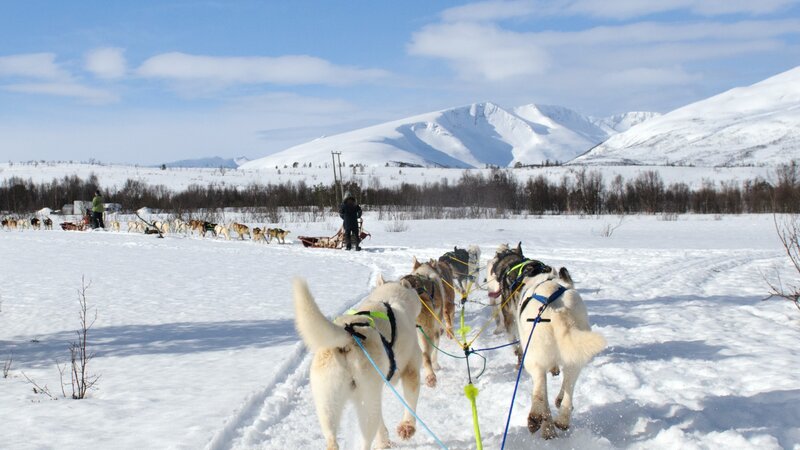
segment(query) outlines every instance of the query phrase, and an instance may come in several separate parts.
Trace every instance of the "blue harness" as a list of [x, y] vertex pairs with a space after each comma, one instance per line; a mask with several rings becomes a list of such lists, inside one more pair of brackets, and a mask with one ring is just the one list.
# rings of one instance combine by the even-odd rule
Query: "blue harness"
[[564, 286], [559, 286], [559, 288], [548, 297], [546, 297], [536, 294], [532, 295], [523, 301], [520, 308], [519, 315], [521, 317], [525, 309], [528, 305], [531, 300], [536, 300], [540, 302], [544, 306], [548, 306], [559, 298], [567, 290]]

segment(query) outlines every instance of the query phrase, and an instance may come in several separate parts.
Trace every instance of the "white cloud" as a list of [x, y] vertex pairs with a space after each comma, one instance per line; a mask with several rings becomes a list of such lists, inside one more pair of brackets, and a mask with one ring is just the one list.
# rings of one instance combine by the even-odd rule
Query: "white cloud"
[[297, 85], [315, 84], [326, 85], [344, 85], [375, 80], [388, 76], [387, 72], [377, 69], [363, 69], [355, 67], [335, 65], [324, 59], [303, 55], [291, 55], [276, 57], [219, 57], [187, 54], [178, 52], [157, 55], [147, 59], [136, 71], [141, 77], [158, 78], [179, 81], [200, 81], [225, 85], [234, 84], [264, 84]]
[[114, 102], [118, 100], [118, 96], [110, 91], [88, 87], [74, 82], [45, 82], [43, 83], [21, 83], [17, 84], [3, 85], [2, 89], [7, 91], [20, 93], [49, 95], [75, 98], [93, 104], [105, 104]]
[[126, 60], [124, 56], [124, 49], [107, 47], [92, 50], [85, 55], [85, 69], [100, 78], [107, 79], [115, 79], [123, 77], [126, 73]]
[[466, 79], [480, 78], [491, 81], [498, 81], [506, 79], [544, 73], [550, 64], [550, 59], [546, 51], [536, 44], [533, 34], [508, 31], [492, 25], [469, 23], [448, 23], [426, 27], [414, 34], [408, 48], [409, 54], [443, 59], [449, 63]]
[[514, 1], [488, 1], [468, 4], [450, 8], [442, 12], [441, 16], [444, 21], [451, 22], [491, 22], [501, 20], [528, 16], [540, 10], [539, 6], [535, 1], [516, 0]]
[[667, 12], [684, 11], [700, 16], [706, 17], [737, 14], [746, 15], [764, 15], [776, 13], [796, 4], [796, 0], [660, 0], [656, 1], [640, 0], [558, 0], [554, 1], [530, 0], [489, 0], [450, 8], [442, 12], [441, 17], [446, 22], [489, 22], [510, 19], [531, 19], [554, 16], [585, 16], [610, 19], [629, 19]]
[[715, 16], [733, 14], [760, 15], [774, 13], [794, 4], [797, 0], [664, 0], [654, 1], [632, 0], [572, 0], [562, 2], [561, 13], [566, 14], [571, 13], [605, 18], [628, 19], [652, 14], [676, 11], [688, 11], [699, 16]]
[[67, 77], [67, 74], [55, 63], [55, 55], [51, 53], [33, 53], [4, 56], [0, 56], [0, 76], [11, 77], [18, 77], [44, 79], [55, 79]]

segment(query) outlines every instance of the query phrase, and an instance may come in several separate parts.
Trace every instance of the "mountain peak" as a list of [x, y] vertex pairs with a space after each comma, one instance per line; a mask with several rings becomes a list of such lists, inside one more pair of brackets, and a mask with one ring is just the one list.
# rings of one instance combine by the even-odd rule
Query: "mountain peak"
[[568, 108], [550, 105], [524, 105], [510, 110], [488, 101], [418, 115], [336, 135], [320, 138], [242, 165], [246, 169], [283, 167], [297, 164], [327, 165], [330, 161], [330, 150], [341, 150], [344, 164], [384, 165], [400, 163], [413, 165], [467, 168], [491, 165], [505, 167], [517, 164], [541, 164], [546, 162], [567, 161], [584, 152], [606, 139], [613, 133], [594, 123], [592, 119]]

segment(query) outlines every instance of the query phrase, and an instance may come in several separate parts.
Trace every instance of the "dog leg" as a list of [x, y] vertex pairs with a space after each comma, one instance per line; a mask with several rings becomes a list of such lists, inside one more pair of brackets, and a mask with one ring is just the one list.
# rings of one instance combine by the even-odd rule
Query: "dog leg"
[[[507, 336], [510, 343], [517, 341], [519, 341], [516, 320], [515, 316], [512, 312], [508, 310], [508, 305], [510, 302], [502, 309], [503, 321]], [[517, 368], [522, 364], [522, 346], [518, 343], [512, 347], [517, 358]]]
[[317, 413], [322, 431], [326, 441], [326, 446], [327, 450], [338, 450], [339, 448], [336, 438], [338, 428], [343, 410], [348, 397], [350, 387], [344, 385], [339, 381], [346, 376], [337, 377], [330, 373], [320, 373], [315, 375], [315, 371], [311, 370], [310, 380]]
[[546, 369], [537, 365], [532, 365], [527, 368], [533, 379], [532, 405], [528, 417], [528, 429], [533, 434], [541, 428], [543, 439], [550, 439], [556, 437], [555, 429], [547, 400], [547, 390]]
[[[420, 390], [419, 365], [419, 361], [415, 364], [409, 364], [402, 376], [403, 394], [405, 401], [410, 405], [411, 409], [416, 411]], [[410, 412], [405, 411], [403, 419], [397, 428], [397, 433], [402, 440], [408, 440], [415, 434], [416, 428], [415, 429], [416, 420]]]
[[[437, 385], [437, 378], [434, 372], [431, 355], [434, 350], [421, 331], [418, 338], [423, 355], [423, 366], [426, 379], [426, 386], [433, 388]], [[432, 332], [426, 330], [425, 333], [429, 336], [432, 341], [437, 338], [435, 336], [431, 336]]]
[[[387, 442], [381, 443], [377, 448], [383, 448], [388, 447], [388, 432], [383, 422], [381, 406], [382, 400], [382, 394], [381, 390], [382, 382], [379, 380], [372, 380], [368, 382], [363, 382], [357, 393], [355, 410], [357, 414], [362, 436], [362, 446], [363, 450], [371, 450], [373, 441], [380, 428], [383, 428], [383, 433], [387, 438]], [[375, 386], [364, 386], [368, 383]]]
[[575, 385], [578, 377], [581, 371], [581, 367], [568, 366], [563, 369], [564, 374], [560, 391], [556, 400], [556, 407], [560, 409], [554, 425], [560, 429], [565, 430], [569, 428], [573, 406], [572, 402]]

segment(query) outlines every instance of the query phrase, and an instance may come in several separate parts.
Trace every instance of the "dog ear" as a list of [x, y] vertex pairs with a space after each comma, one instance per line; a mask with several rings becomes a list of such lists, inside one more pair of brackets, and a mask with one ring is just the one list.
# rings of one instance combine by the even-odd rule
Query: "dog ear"
[[383, 277], [382, 273], [379, 273], [377, 277], [376, 283], [376, 287], [379, 286], [381, 286], [385, 284], [385, 281]]
[[571, 276], [566, 267], [561, 267], [558, 273], [559, 279], [560, 279], [569, 284], [572, 285], [573, 283]]
[[417, 259], [415, 255], [413, 258], [413, 266], [412, 270], [415, 270], [421, 266], [421, 265]]
[[519, 255], [522, 255], [521, 240], [518, 244], [516, 251]]

